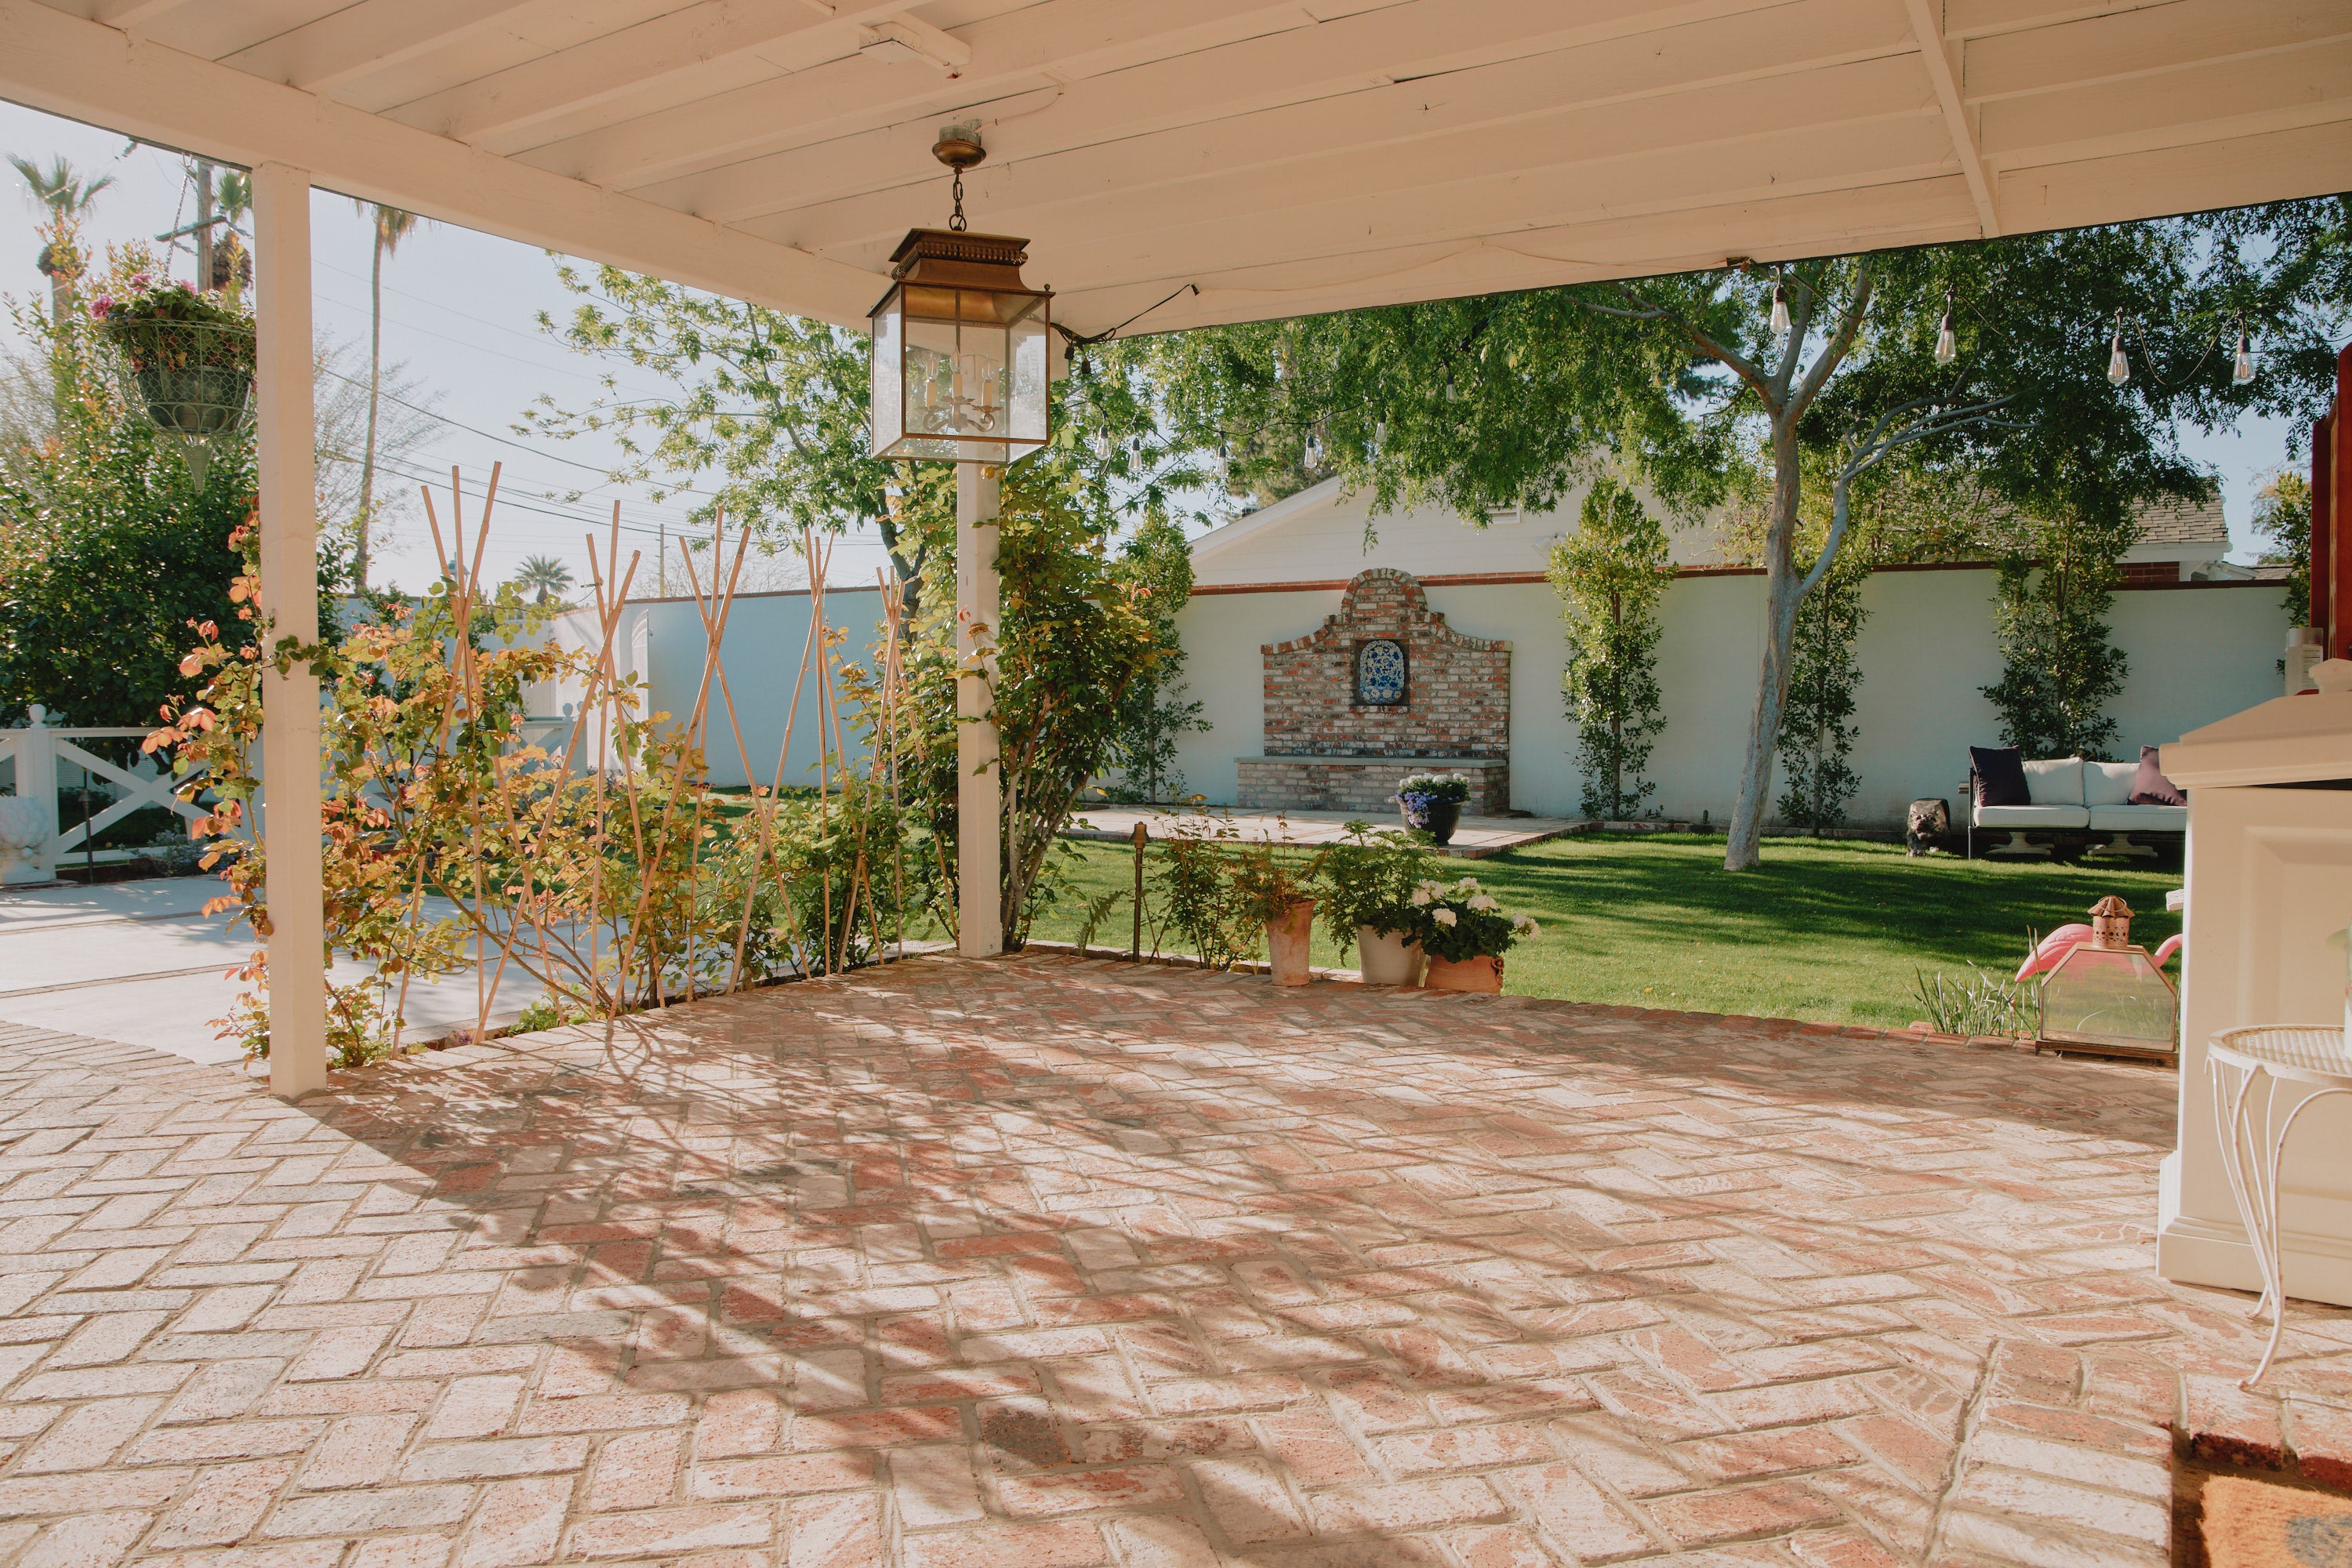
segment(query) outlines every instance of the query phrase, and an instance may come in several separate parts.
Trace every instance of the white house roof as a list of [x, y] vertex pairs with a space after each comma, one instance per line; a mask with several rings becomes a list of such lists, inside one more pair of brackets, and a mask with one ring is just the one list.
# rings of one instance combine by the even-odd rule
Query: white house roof
[[283, 163], [347, 194], [842, 322], [862, 321], [902, 230], [946, 217], [946, 179], [928, 150], [942, 122], [976, 118], [992, 151], [968, 184], [976, 226], [1032, 238], [1030, 279], [1057, 287], [1061, 320], [1093, 331], [1146, 311], [1140, 329], [1164, 329], [1590, 279], [2112, 221], [2352, 189], [2352, 8], [2336, 0], [0, 0], [0, 96], [235, 163]]
[[[1196, 589], [1337, 584], [1370, 567], [1391, 567], [1432, 581], [1538, 577], [1548, 570], [1551, 547], [1574, 529], [1582, 490], [1569, 493], [1555, 511], [1496, 513], [1482, 528], [1438, 506], [1407, 507], [1376, 517], [1370, 490], [1349, 490], [1340, 479], [1332, 478], [1197, 537], [1192, 548]], [[2205, 563], [2220, 560], [2231, 545], [2219, 499], [2208, 502], [2160, 501], [2143, 511], [2141, 540], [2126, 553], [2126, 561]], [[1639, 486], [1644, 503], [1666, 526], [1672, 559], [1678, 567], [1702, 569], [1737, 564], [1711, 521], [1682, 527]]]
[[[1192, 549], [1196, 588], [1339, 583], [1371, 566], [1394, 568], [1428, 580], [1540, 576], [1548, 568], [1551, 548], [1573, 528], [1581, 493], [1570, 494], [1554, 512], [1496, 512], [1483, 528], [1435, 506], [1406, 507], [1375, 517], [1370, 490], [1350, 490], [1332, 478], [1198, 537]], [[1724, 560], [1712, 530], [1678, 528], [1666, 524], [1675, 562], [1683, 566], [1719, 565]], [[1654, 515], [1665, 514], [1642, 492]]]

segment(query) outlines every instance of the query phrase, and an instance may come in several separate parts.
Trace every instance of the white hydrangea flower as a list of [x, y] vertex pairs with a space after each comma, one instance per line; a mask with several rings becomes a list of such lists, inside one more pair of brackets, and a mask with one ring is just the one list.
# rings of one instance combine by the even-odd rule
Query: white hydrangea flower
[[1480, 891], [1467, 901], [1467, 908], [1475, 911], [1491, 911], [1499, 909], [1496, 900], [1490, 896]]
[[1431, 903], [1433, 896], [1427, 886], [1423, 885], [1415, 889], [1411, 895], [1411, 902], [1417, 907], [1424, 907]]
[[1531, 936], [1538, 933], [1539, 929], [1537, 923], [1530, 918], [1523, 915], [1515, 918], [1513, 923], [1514, 931], [1518, 934], [1524, 936]]
[[1465, 876], [1455, 882], [1454, 891], [1463, 893], [1475, 892], [1480, 888], [1475, 877]]
[[1433, 911], [1433, 918], [1436, 922], [1446, 927], [1452, 927], [1457, 924], [1457, 917], [1452, 909], [1441, 907]]

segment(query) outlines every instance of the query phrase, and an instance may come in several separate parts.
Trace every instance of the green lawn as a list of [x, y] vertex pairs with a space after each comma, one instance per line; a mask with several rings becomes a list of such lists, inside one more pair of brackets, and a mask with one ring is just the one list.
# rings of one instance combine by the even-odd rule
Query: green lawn
[[[1491, 889], [1508, 911], [1531, 913], [1544, 927], [1539, 936], [1515, 948], [1507, 962], [1506, 991], [1583, 1001], [1901, 1027], [1922, 1016], [1912, 992], [1918, 969], [1964, 974], [1968, 960], [2005, 974], [2015, 972], [2027, 934], [2080, 920], [2103, 894], [2120, 893], [2135, 910], [2134, 939], [2151, 948], [2179, 927], [2163, 905], [2178, 872], [1906, 857], [1898, 844], [1769, 838], [1761, 870], [1737, 876], [1723, 872], [1719, 836], [1577, 837], [1457, 866]], [[1078, 883], [1089, 894], [1130, 884], [1132, 854], [1121, 846], [1084, 843]], [[1074, 900], [1038, 922], [1038, 938], [1070, 941], [1079, 921]], [[1130, 915], [1122, 904], [1095, 938], [1097, 945], [1127, 947]], [[1341, 962], [1318, 928], [1318, 963]]]

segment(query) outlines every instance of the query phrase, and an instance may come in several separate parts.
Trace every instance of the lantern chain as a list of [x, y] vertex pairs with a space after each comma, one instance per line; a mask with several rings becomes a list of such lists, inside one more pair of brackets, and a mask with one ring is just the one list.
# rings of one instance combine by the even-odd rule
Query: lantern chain
[[954, 170], [952, 184], [953, 209], [949, 225], [950, 231], [961, 233], [968, 229], [968, 221], [963, 211], [963, 184], [961, 166]]

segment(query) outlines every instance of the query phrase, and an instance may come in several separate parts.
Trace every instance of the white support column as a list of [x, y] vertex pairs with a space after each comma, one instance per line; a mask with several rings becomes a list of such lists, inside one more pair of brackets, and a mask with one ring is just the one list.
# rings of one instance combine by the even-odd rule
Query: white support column
[[[273, 624], [270, 640], [318, 641], [310, 176], [306, 170], [266, 163], [254, 167], [259, 536], [263, 605]], [[263, 825], [267, 873], [268, 1000], [272, 1090], [288, 1099], [325, 1087], [326, 1068], [319, 687], [305, 663], [284, 675], [263, 671]]]
[[[960, 952], [966, 956], [986, 957], [1003, 952], [1002, 885], [1002, 789], [997, 728], [987, 717], [989, 695], [979, 679], [964, 678], [958, 682], [958, 919]], [[968, 668], [976, 652], [984, 652], [992, 671], [1002, 590], [997, 570], [999, 483], [996, 469], [966, 462], [957, 466], [957, 644], [960, 665]]]

